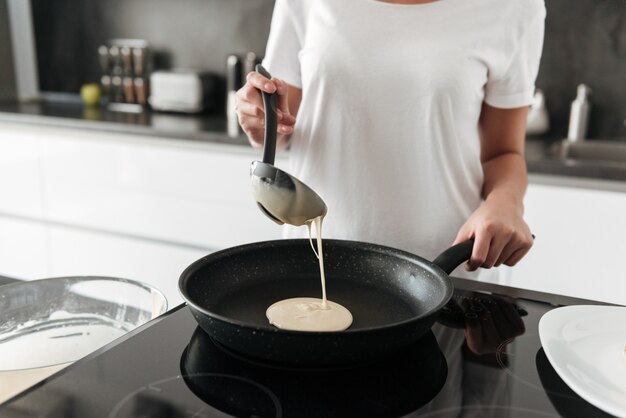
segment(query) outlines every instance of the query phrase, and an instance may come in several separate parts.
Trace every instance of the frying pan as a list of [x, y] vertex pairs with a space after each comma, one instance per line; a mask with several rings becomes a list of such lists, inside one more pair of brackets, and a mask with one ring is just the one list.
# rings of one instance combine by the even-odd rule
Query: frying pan
[[190, 265], [182, 274], [179, 281], [180, 291], [201, 328], [219, 343], [239, 353], [275, 363], [314, 366], [356, 363], [394, 353], [416, 341], [432, 327], [440, 309], [450, 300], [453, 290], [448, 274], [471, 256], [473, 239], [449, 248], [432, 262], [411, 253], [384, 246], [362, 242], [327, 239], [323, 241], [328, 298], [348, 308], [354, 316], [353, 326], [342, 332], [302, 332], [278, 329], [269, 324], [265, 314], [267, 308], [276, 301], [294, 297], [320, 297], [321, 290], [319, 265], [307, 239], [258, 242], [235, 247], [210, 254]]

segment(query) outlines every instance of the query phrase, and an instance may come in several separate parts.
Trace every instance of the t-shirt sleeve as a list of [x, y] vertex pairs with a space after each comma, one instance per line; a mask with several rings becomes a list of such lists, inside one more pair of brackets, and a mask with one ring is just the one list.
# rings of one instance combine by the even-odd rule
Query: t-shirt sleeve
[[545, 8], [543, 13], [535, 17], [523, 33], [519, 43], [506, 70], [500, 74], [490, 75], [485, 88], [485, 102], [491, 106], [499, 108], [513, 108], [527, 106], [531, 104], [535, 88], [535, 82], [537, 75], [542, 51], [544, 34]]
[[302, 48], [301, 28], [298, 23], [291, 7], [287, 0], [277, 0], [274, 7], [269, 36], [263, 63], [265, 67], [274, 77], [278, 78], [295, 87], [302, 88], [301, 74], [300, 69], [299, 53]]

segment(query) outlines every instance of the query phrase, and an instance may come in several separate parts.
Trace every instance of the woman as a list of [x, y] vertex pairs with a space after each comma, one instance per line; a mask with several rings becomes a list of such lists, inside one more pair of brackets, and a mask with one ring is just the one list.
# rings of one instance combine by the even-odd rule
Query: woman
[[[324, 237], [373, 242], [399, 248], [431, 259], [451, 244], [475, 237], [474, 250], [466, 270], [516, 264], [530, 249], [533, 237], [523, 219], [523, 197], [527, 182], [524, 149], [526, 113], [533, 94], [543, 38], [545, 11], [543, 0], [276, 0], [264, 65], [274, 77], [270, 81], [254, 71], [248, 75], [246, 85], [238, 91], [237, 109], [239, 121], [253, 146], [263, 146], [263, 107], [259, 90], [279, 94], [279, 147], [290, 146], [290, 172], [317, 191], [330, 208], [324, 224]], [[306, 229], [288, 228], [287, 237], [306, 236]]]

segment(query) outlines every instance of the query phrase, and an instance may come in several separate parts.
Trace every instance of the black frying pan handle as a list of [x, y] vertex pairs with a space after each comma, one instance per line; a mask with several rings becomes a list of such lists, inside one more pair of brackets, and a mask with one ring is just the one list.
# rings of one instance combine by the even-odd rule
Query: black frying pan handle
[[[262, 92], [265, 116], [265, 132], [264, 136], [263, 161], [265, 163], [273, 165], [275, 160], [277, 129], [277, 93]], [[265, 77], [271, 80], [271, 74], [260, 64], [256, 64], [256, 71]]]
[[442, 252], [439, 256], [437, 256], [433, 262], [448, 274], [452, 273], [453, 270], [463, 263], [469, 260], [472, 254], [474, 243], [474, 239], [472, 238], [455, 245]]
[[[437, 265], [441, 268], [448, 274], [449, 274], [457, 267], [471, 258], [474, 245], [474, 238], [467, 239], [468, 240], [455, 245], [449, 248], [436, 257], [433, 263]], [[534, 233], [531, 238], [535, 239]]]

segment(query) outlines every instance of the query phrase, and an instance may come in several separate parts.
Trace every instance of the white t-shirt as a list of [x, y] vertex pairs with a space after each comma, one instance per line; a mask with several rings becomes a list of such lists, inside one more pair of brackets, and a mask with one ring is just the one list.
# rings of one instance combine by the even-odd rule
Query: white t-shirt
[[[432, 259], [452, 243], [460, 227], [480, 204], [483, 181], [478, 126], [482, 102], [501, 108], [515, 108], [530, 105], [542, 48], [545, 12], [543, 0], [442, 0], [432, 3], [409, 5], [385, 3], [374, 0], [276, 0], [264, 64], [273, 76], [302, 89], [303, 94], [291, 143], [289, 172], [316, 190], [329, 206], [324, 225], [324, 237], [373, 242], [398, 248]], [[306, 227], [286, 227], [286, 237], [307, 237]]]

